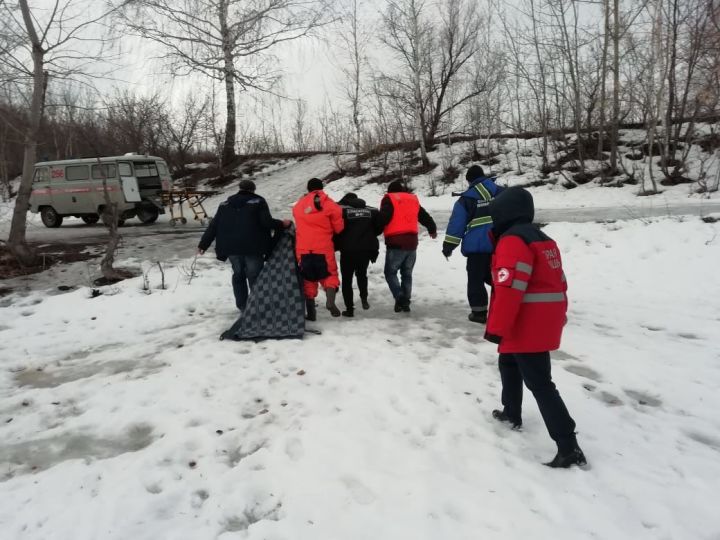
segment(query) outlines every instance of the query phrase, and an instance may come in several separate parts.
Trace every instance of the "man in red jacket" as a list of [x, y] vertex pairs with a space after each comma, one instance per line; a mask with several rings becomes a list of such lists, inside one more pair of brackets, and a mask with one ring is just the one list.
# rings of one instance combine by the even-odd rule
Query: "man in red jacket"
[[[420, 204], [416, 195], [409, 193], [402, 181], [396, 180], [389, 184], [387, 193], [382, 199], [380, 209], [380, 222], [383, 226], [386, 248], [386, 255], [384, 273], [387, 282], [395, 301], [394, 312], [410, 312], [410, 307], [412, 291], [412, 274], [416, 259], [416, 252], [418, 245], [418, 222], [426, 227], [432, 239], [437, 237], [437, 228], [433, 219]], [[398, 271], [401, 279], [398, 279]]]
[[335, 302], [337, 291], [340, 285], [333, 241], [333, 236], [340, 233], [344, 227], [342, 208], [323, 191], [323, 185], [321, 180], [314, 178], [307, 183], [308, 194], [302, 197], [293, 207], [293, 215], [297, 229], [296, 240], [296, 255], [304, 283], [303, 287], [306, 299], [306, 318], [312, 321], [316, 320], [315, 299], [318, 293], [318, 285], [322, 286], [327, 294], [326, 307], [333, 317], [339, 317], [341, 313]]
[[555, 458], [545, 465], [555, 468], [586, 464], [586, 459], [576, 440], [575, 431], [576, 426], [551, 378], [550, 351], [558, 349], [566, 319], [568, 303], [566, 294], [567, 285], [557, 244], [532, 223], [534, 216], [534, 206], [531, 194], [523, 188], [515, 187], [506, 190], [490, 203], [490, 212], [493, 222], [493, 234], [498, 241], [492, 260], [492, 277], [494, 282], [485, 337], [489, 341], [498, 344], [503, 410], [493, 410], [493, 417], [518, 429], [522, 424], [522, 404], [523, 382], [534, 395], [548, 431], [558, 448]]

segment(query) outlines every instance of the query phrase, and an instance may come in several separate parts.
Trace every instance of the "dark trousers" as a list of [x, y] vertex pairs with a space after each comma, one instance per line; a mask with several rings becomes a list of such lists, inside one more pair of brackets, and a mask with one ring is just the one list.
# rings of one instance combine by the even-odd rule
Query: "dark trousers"
[[571, 417], [551, 377], [550, 353], [546, 352], [539, 353], [499, 353], [499, 367], [502, 383], [502, 402], [504, 410], [508, 417], [520, 423], [522, 416], [523, 382], [533, 394], [535, 398], [547, 429], [551, 437], [557, 444], [560, 452], [567, 452], [575, 446], [575, 422]]
[[467, 295], [469, 304], [472, 311], [480, 312], [488, 310], [488, 294], [485, 287], [485, 284], [492, 286], [491, 262], [492, 254], [488, 253], [472, 253], [467, 255]]
[[341, 251], [340, 261], [341, 281], [342, 293], [344, 302], [346, 309], [354, 309], [353, 288], [353, 276], [355, 276], [361, 300], [368, 298], [368, 282], [367, 271], [373, 254], [362, 252]]
[[244, 310], [246, 306], [250, 289], [252, 288], [264, 265], [264, 260], [262, 256], [258, 255], [230, 255], [229, 259], [231, 263], [233, 271], [232, 283], [237, 309]]

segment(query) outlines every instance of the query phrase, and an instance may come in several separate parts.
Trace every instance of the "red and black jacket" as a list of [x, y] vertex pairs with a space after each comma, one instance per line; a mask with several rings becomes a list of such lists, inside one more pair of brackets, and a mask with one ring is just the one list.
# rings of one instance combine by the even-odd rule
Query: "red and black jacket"
[[499, 344], [499, 353], [525, 353], [550, 351], [559, 348], [568, 306], [566, 280], [562, 266], [562, 260], [557, 244], [536, 226], [531, 223], [534, 213], [532, 198], [528, 192], [519, 188], [512, 188], [496, 199], [498, 203], [491, 211], [499, 236], [492, 262], [493, 289], [488, 317], [486, 338]]

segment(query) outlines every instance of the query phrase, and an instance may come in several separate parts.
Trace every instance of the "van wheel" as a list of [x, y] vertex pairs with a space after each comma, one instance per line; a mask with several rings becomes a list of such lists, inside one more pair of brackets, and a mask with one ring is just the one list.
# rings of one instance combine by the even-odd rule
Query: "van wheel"
[[87, 224], [90, 225], [96, 224], [99, 220], [99, 216], [96, 214], [90, 214], [92, 215], [87, 215], [81, 216], [82, 221]]
[[58, 214], [52, 207], [43, 207], [41, 211], [41, 219], [44, 225], [49, 228], [56, 228], [60, 227], [63, 221], [63, 217]]
[[137, 209], [137, 218], [144, 224], [152, 224], [158, 219], [159, 215], [159, 210], [155, 207], [143, 206]]

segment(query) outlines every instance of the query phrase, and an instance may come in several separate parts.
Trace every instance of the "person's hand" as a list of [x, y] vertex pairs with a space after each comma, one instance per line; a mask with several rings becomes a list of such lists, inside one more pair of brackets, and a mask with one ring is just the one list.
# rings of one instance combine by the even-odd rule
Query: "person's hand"
[[429, 233], [431, 238], [434, 239], [438, 238], [437, 237], [437, 232], [432, 232], [434, 233]]
[[205, 250], [198, 248], [197, 253], [198, 256], [200, 256], [204, 255], [205, 251]]
[[283, 226], [286, 230], [288, 228], [292, 225], [292, 221], [288, 219], [284, 219], [283, 221], [282, 219]]
[[484, 339], [490, 342], [495, 344], [500, 345], [501, 341], [502, 341], [502, 337], [486, 332], [484, 335]]
[[452, 254], [452, 249], [450, 249], [446, 246], [444, 246], [442, 250], [442, 253], [444, 257], [448, 260]]

